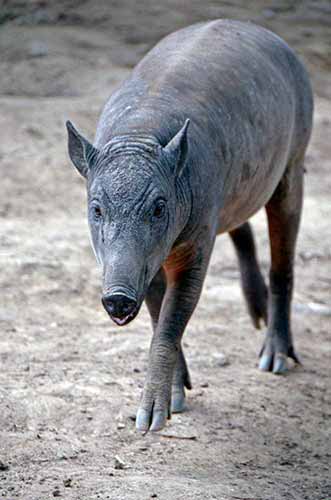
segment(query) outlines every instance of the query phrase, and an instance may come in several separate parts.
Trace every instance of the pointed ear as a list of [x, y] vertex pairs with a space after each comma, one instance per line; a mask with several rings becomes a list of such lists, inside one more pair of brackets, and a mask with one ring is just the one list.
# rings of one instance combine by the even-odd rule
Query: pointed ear
[[188, 147], [187, 132], [190, 122], [188, 118], [184, 125], [179, 131], [169, 142], [163, 149], [173, 167], [173, 171], [175, 176], [180, 175], [184, 168], [188, 151]]
[[70, 121], [66, 121], [66, 125], [68, 133], [68, 150], [70, 158], [72, 162], [82, 176], [86, 178], [89, 170], [89, 165], [98, 152], [98, 151], [88, 140], [81, 136]]

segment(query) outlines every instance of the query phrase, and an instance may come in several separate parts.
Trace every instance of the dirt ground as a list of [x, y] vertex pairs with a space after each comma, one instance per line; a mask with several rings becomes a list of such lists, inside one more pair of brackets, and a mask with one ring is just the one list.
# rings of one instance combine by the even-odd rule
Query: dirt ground
[[[0, 2], [0, 173], [0, 499], [47, 500], [55, 497], [71, 500], [215, 499], [220, 500], [331, 500], [330, 388], [331, 182], [331, 1], [170, 1], [79, 1], [13, 0]], [[264, 333], [252, 329], [240, 291], [237, 261], [227, 236], [218, 239], [202, 297], [185, 335], [185, 347], [194, 385], [188, 396], [188, 412], [174, 417], [160, 434], [138, 435], [133, 422], [144, 380], [151, 329], [146, 308], [130, 326], [120, 329], [111, 324], [100, 304], [100, 277], [89, 243], [85, 211], [85, 186], [67, 159], [64, 121], [69, 118], [92, 139], [99, 111], [106, 99], [144, 53], [165, 33], [199, 20], [220, 17], [250, 19], [276, 31], [292, 45], [306, 63], [312, 78], [316, 99], [315, 128], [307, 158], [305, 207], [297, 254], [293, 322], [295, 340], [303, 365], [282, 378], [257, 371], [257, 357]], [[267, 275], [270, 260], [264, 213], [253, 217], [263, 272]]]

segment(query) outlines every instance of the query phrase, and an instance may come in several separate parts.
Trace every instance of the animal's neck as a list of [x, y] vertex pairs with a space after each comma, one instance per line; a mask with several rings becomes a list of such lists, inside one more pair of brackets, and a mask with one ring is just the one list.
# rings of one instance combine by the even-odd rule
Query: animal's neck
[[109, 162], [117, 158], [122, 157], [135, 156], [147, 160], [147, 162], [157, 160], [161, 147], [154, 138], [146, 135], [127, 134], [125, 135], [117, 135], [114, 137], [103, 146], [101, 150], [102, 155], [107, 157], [108, 161]]
[[177, 107], [170, 106], [169, 101], [160, 96], [153, 96], [143, 95], [129, 106], [125, 105], [121, 98], [117, 99], [116, 104], [111, 109], [105, 108], [99, 123], [96, 138], [96, 146], [100, 148], [109, 142], [119, 139], [133, 141], [157, 143], [162, 146], [165, 146], [173, 136], [183, 125], [187, 116], [183, 117], [178, 116], [178, 111]]

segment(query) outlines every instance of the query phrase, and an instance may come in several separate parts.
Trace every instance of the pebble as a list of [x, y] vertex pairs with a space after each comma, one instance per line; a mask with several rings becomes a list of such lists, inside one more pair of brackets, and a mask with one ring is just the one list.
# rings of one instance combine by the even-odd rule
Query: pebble
[[122, 470], [126, 468], [126, 464], [125, 463], [120, 457], [116, 456], [115, 457], [114, 462], [114, 466], [116, 470]]
[[226, 356], [224, 354], [220, 353], [215, 353], [213, 356], [214, 359], [216, 363], [216, 366], [223, 367], [229, 365], [230, 363]]
[[317, 303], [313, 302], [309, 302], [305, 304], [295, 303], [293, 306], [294, 311], [298, 313], [307, 314], [313, 314], [323, 316], [331, 316], [331, 307], [325, 304]]
[[268, 9], [264, 9], [262, 13], [265, 18], [268, 19], [274, 18], [276, 15], [276, 14], [273, 10], [269, 8], [270, 9], [266, 8]]
[[0, 471], [7, 471], [9, 469], [9, 465], [6, 464], [0, 460]]
[[72, 479], [70, 478], [66, 478], [68, 479], [64, 479], [63, 482], [64, 486], [68, 488], [68, 487], [72, 487]]
[[48, 49], [46, 45], [46, 44], [41, 41], [37, 40], [31, 41], [29, 53], [31, 57], [43, 57], [47, 55], [48, 55]]

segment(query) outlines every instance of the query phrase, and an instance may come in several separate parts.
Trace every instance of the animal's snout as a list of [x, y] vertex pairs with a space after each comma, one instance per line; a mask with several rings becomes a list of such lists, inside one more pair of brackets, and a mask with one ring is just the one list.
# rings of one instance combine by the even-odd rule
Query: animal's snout
[[137, 302], [123, 294], [107, 294], [102, 297], [102, 302], [105, 309], [116, 324], [123, 325], [133, 318], [137, 309]]

